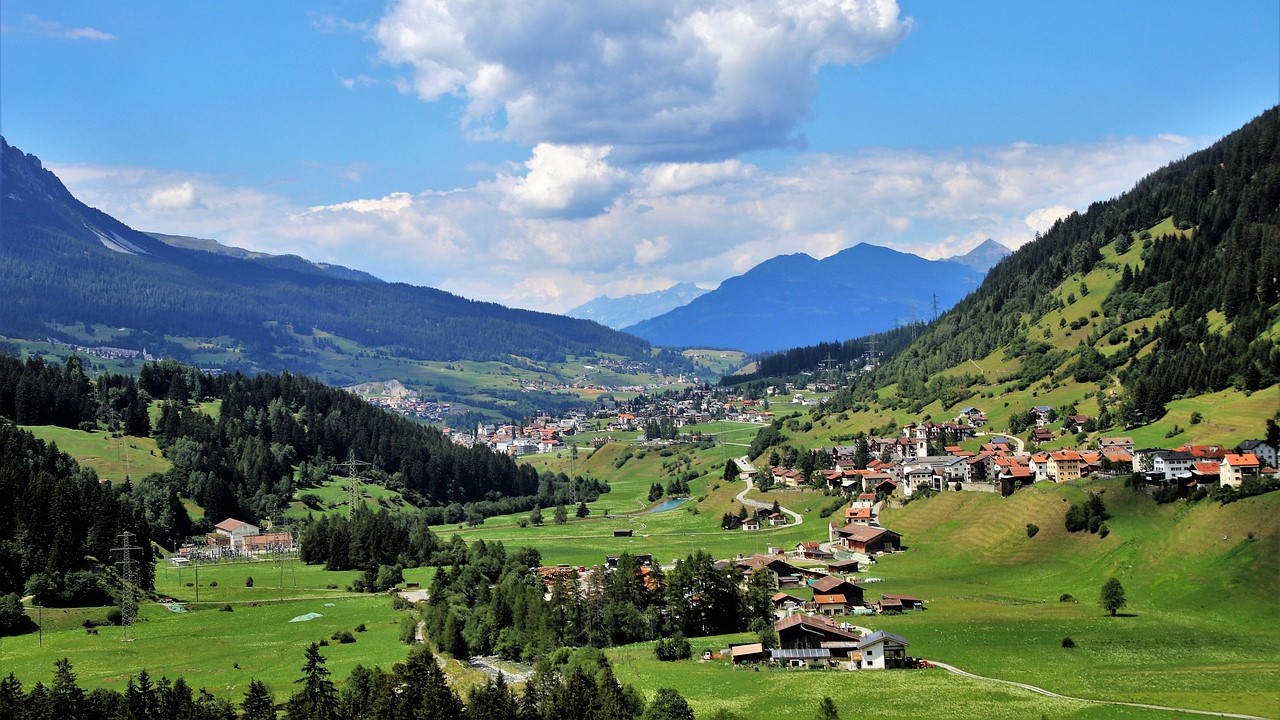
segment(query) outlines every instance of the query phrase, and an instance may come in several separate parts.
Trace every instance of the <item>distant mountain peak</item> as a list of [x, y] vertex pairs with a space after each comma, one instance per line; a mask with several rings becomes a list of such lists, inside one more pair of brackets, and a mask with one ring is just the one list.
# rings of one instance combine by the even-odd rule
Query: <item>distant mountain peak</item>
[[667, 289], [648, 293], [627, 295], [615, 298], [604, 294], [564, 313], [569, 317], [592, 320], [608, 327], [618, 329], [641, 322], [687, 304], [707, 292], [693, 283], [679, 283]]
[[1002, 244], [988, 237], [976, 247], [964, 254], [951, 257], [945, 259], [952, 262], [956, 262], [981, 271], [985, 272], [1004, 258], [1012, 254], [1011, 250]]

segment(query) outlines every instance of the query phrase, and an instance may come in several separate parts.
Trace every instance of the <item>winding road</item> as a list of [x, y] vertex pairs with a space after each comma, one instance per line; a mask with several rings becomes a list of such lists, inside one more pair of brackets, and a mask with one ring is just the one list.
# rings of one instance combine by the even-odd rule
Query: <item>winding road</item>
[[983, 681], [993, 682], [1018, 687], [1045, 696], [1057, 699], [1097, 704], [1131, 707], [1161, 711], [1182, 713], [1247, 720], [1269, 720], [1263, 717], [1245, 714], [1172, 707], [1152, 704], [1074, 697], [1053, 692], [1030, 684], [978, 675], [961, 669], [947, 663], [929, 659], [930, 666], [938, 667], [958, 676]]
[[[757, 509], [761, 509], [772, 510], [772, 504], [748, 499], [744, 496], [753, 489], [753, 481], [749, 478], [745, 480], [746, 486], [736, 497], [736, 500], [745, 506]], [[780, 510], [785, 514], [792, 518], [791, 525], [799, 525], [803, 523], [803, 516], [796, 512], [780, 506]], [[747, 463], [746, 456], [738, 459]]]

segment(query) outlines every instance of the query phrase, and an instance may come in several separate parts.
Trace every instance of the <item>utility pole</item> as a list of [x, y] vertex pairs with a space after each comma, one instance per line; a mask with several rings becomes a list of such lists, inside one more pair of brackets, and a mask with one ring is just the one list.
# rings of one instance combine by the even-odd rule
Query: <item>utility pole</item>
[[935, 291], [932, 295], [932, 316], [934, 321], [936, 321], [939, 315], [938, 297]]
[[120, 603], [121, 611], [122, 642], [130, 640], [129, 633], [136, 617], [137, 607], [134, 591], [137, 582], [136, 573], [137, 562], [133, 559], [133, 552], [143, 549], [132, 544], [134, 535], [131, 531], [124, 531], [118, 536], [120, 540], [120, 547], [113, 548], [112, 552], [121, 552], [121, 560], [115, 563], [120, 567], [120, 574], [122, 587]]

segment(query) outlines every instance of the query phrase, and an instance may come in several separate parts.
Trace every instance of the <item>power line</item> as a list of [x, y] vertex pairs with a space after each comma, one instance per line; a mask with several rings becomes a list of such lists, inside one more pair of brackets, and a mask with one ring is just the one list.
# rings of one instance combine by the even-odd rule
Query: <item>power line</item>
[[357, 474], [358, 468], [371, 467], [371, 463], [357, 460], [352, 456], [342, 463], [336, 463], [335, 467], [344, 468], [349, 481], [347, 488], [349, 501], [349, 516], [353, 516], [358, 503], [362, 502], [362, 489], [365, 479]]

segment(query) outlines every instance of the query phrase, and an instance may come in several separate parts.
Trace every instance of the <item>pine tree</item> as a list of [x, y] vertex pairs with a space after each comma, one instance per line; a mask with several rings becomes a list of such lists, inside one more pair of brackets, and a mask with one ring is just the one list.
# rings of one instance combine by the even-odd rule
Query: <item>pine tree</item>
[[273, 696], [267, 685], [256, 679], [252, 679], [241, 704], [242, 720], [276, 720], [277, 716]]
[[330, 672], [325, 666], [325, 659], [320, 653], [317, 643], [311, 643], [306, 652], [306, 661], [302, 669], [303, 677], [296, 681], [304, 686], [290, 698], [286, 705], [286, 720], [335, 720], [338, 703], [338, 696], [334, 684], [329, 678]]

